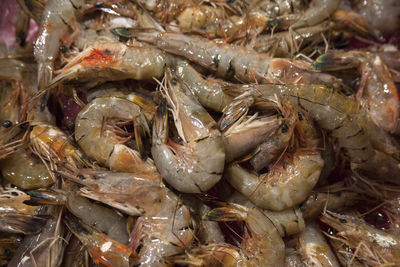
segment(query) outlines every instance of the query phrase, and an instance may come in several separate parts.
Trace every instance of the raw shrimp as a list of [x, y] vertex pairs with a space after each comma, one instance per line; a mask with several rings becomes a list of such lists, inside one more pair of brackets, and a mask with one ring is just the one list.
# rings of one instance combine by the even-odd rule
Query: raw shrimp
[[373, 120], [381, 127], [388, 131], [392, 132], [396, 129], [399, 117], [399, 98], [397, 89], [386, 66], [379, 57], [368, 52], [358, 51], [353, 51], [343, 52], [335, 51], [324, 54], [317, 58], [313, 66], [315, 69], [324, 71], [335, 70], [348, 69], [357, 67], [361, 76], [360, 84], [357, 95], [358, 99], [368, 112]]
[[96, 84], [107, 81], [114, 81], [127, 79], [146, 80], [150, 80], [153, 78], [160, 78], [164, 73], [164, 68], [170, 64], [169, 59], [165, 52], [152, 47], [134, 46], [128, 46], [122, 43], [111, 40], [107, 42], [99, 43], [87, 48], [72, 59], [60, 70], [58, 75], [52, 80], [48, 87], [50, 88], [62, 82], [72, 81], [89, 82]]
[[260, 53], [264, 52], [268, 52], [276, 57], [290, 57], [300, 52], [302, 48], [306, 48], [307, 44], [311, 43], [319, 38], [321, 34], [326, 32], [332, 29], [335, 23], [332, 22], [323, 22], [317, 25], [308, 27], [271, 34], [261, 35], [256, 37], [255, 42], [252, 46], [256, 51]]
[[275, 164], [273, 168], [267, 173], [259, 175], [251, 173], [239, 165], [239, 163], [234, 163], [227, 167], [225, 171], [225, 177], [234, 188], [247, 197], [257, 206], [264, 209], [279, 211], [292, 207], [299, 204], [305, 200], [317, 182], [324, 164], [324, 162], [319, 152], [316, 148], [315, 142], [316, 134], [312, 124], [303, 117], [302, 121], [298, 121], [297, 126], [300, 130], [299, 132], [305, 131], [298, 137], [304, 139], [308, 145], [298, 147], [292, 155], [288, 155]]
[[305, 230], [301, 233], [299, 237], [300, 249], [301, 254], [307, 266], [325, 266], [340, 267], [340, 265], [320, 230], [318, 225], [314, 222], [309, 222], [306, 226]]
[[168, 128], [167, 101], [164, 99], [158, 108], [153, 128], [153, 139], [151, 152], [155, 163], [162, 176], [168, 183], [181, 192], [190, 193], [199, 193], [207, 191], [220, 180], [224, 168], [225, 156], [223, 139], [215, 121], [198, 102], [186, 86], [182, 84], [175, 78], [171, 78], [171, 74], [167, 72], [168, 85], [165, 89], [165, 94], [171, 107], [178, 133], [184, 144], [180, 145], [168, 139]]
[[39, 234], [26, 236], [20, 247], [18, 249], [9, 263], [9, 266], [14, 266], [18, 267], [27, 266], [34, 266], [57, 267], [61, 265], [63, 252], [67, 242], [63, 237], [64, 235], [64, 227], [61, 222], [62, 210], [57, 207], [42, 207], [40, 213], [49, 217], [45, 226]]
[[130, 267], [129, 258], [133, 251], [129, 247], [122, 244], [110, 238], [106, 235], [102, 233], [94, 228], [70, 216], [65, 218], [65, 223], [70, 231], [85, 245], [89, 252], [95, 264], [99, 264], [110, 267], [118, 266], [123, 267]]
[[[146, 156], [143, 145], [142, 139], [149, 131], [146, 119], [137, 105], [130, 101], [125, 99], [114, 97], [95, 98], [81, 110], [76, 119], [75, 126], [75, 139], [86, 155], [94, 159], [108, 167], [112, 170], [132, 172], [148, 172], [153, 173], [157, 171], [151, 159], [142, 160]], [[123, 143], [127, 141], [127, 137], [117, 136], [117, 125], [109, 125], [111, 119], [134, 121], [135, 133], [135, 138], [139, 152], [130, 148]]]
[[209, 24], [222, 19], [226, 17], [227, 15], [224, 9], [220, 7], [215, 7], [203, 4], [198, 5], [185, 8], [176, 18], [176, 25], [180, 30], [182, 32], [186, 32], [195, 30], [199, 31], [203, 27]]
[[25, 202], [31, 205], [44, 204], [48, 204], [65, 205], [72, 214], [81, 219], [84, 223], [92, 225], [115, 240], [123, 244], [128, 244], [128, 234], [126, 230], [126, 219], [118, 214], [112, 209], [96, 204], [74, 192], [56, 191], [37, 191], [29, 191], [28, 193], [31, 197], [31, 199]]
[[[44, 187], [48, 187], [54, 183], [54, 179], [45, 165], [28, 150], [23, 148], [19, 148], [19, 149], [4, 159], [0, 160], [0, 167], [2, 175], [6, 180], [15, 185], [23, 189], [32, 189]], [[25, 166], [22, 169], [21, 166]]]
[[36, 234], [41, 231], [46, 223], [46, 219], [41, 217], [30, 215], [14, 213], [0, 213], [0, 231], [7, 233], [15, 233], [29, 235]]
[[87, 162], [82, 154], [79, 150], [72, 142], [65, 133], [61, 131], [58, 127], [45, 123], [39, 123], [33, 127], [30, 133], [30, 141], [34, 151], [40, 156], [43, 156], [44, 158], [52, 163], [59, 163], [63, 164], [65, 162], [76, 168], [86, 166], [90, 166], [89, 162]]
[[196, 96], [198, 100], [203, 107], [211, 109], [220, 112], [222, 112], [226, 105], [232, 102], [233, 98], [227, 94], [224, 94], [223, 87], [229, 84], [221, 80], [212, 79], [210, 78], [204, 79], [201, 74], [196, 71], [187, 61], [182, 60], [175, 64], [176, 75], [185, 83]]
[[[286, 210], [278, 211], [262, 210], [263, 214], [271, 221], [279, 232], [282, 237], [288, 236], [299, 233], [303, 231], [305, 227], [305, 222], [302, 213], [298, 207], [294, 207]], [[241, 194], [236, 191], [229, 199], [229, 203], [236, 203], [245, 206], [249, 208], [255, 208], [254, 204], [250, 202], [250, 200]]]
[[214, 72], [217, 76], [244, 82], [279, 83], [317, 83], [328, 84], [337, 87], [342, 87], [342, 82], [330, 75], [326, 74], [312, 72], [312, 68], [306, 61], [295, 60], [291, 61], [287, 59], [272, 58], [264, 54], [260, 54], [251, 49], [228, 44], [219, 44], [213, 41], [197, 36], [192, 36], [175, 33], [162, 33], [154, 31], [152, 32], [134, 32], [132, 35], [139, 40], [153, 44], [159, 48], [176, 55], [183, 56], [189, 60], [202, 66]]
[[336, 234], [342, 238], [339, 239], [351, 248], [356, 250], [355, 255], [358, 259], [369, 265], [377, 265], [384, 264], [396, 266], [400, 264], [400, 239], [398, 235], [393, 235], [377, 229], [372, 226], [368, 225], [361, 219], [354, 217], [335, 213], [327, 211], [321, 219], [325, 223], [332, 227], [339, 232]]
[[[184, 251], [185, 247], [189, 246], [193, 238], [192, 223], [188, 208], [182, 204], [179, 198], [162, 184], [160, 184], [160, 179], [149, 178], [149, 174], [142, 174], [122, 173], [99, 171], [92, 171], [86, 174], [82, 173], [86, 179], [82, 180], [77, 178], [73, 175], [64, 175], [68, 178], [85, 186], [81, 189], [82, 195], [86, 196], [116, 208], [129, 215], [140, 216], [131, 235], [132, 245], [133, 249], [139, 251], [139, 262], [143, 265], [154, 266], [163, 262], [165, 257], [180, 253]], [[157, 251], [156, 255], [153, 251]]]
[[38, 73], [39, 89], [44, 89], [49, 83], [53, 75], [53, 64], [58, 54], [60, 43], [64, 37], [68, 35], [69, 28], [76, 29], [78, 28], [76, 18], [78, 16], [83, 12], [84, 0], [48, 0], [45, 6], [41, 19], [40, 28], [37, 39], [34, 46], [34, 50], [35, 58], [38, 64]]
[[[224, 207], [213, 209], [206, 215], [202, 217], [206, 220], [227, 221], [236, 221], [238, 220], [246, 222], [246, 227], [249, 232], [245, 232], [245, 237], [244, 237], [239, 251], [240, 259], [236, 264], [236, 266], [284, 266], [285, 249], [283, 241], [277, 229], [261, 211], [256, 208], [248, 208], [244, 206], [236, 204], [231, 204]], [[216, 244], [216, 246], [223, 247], [223, 244]]]

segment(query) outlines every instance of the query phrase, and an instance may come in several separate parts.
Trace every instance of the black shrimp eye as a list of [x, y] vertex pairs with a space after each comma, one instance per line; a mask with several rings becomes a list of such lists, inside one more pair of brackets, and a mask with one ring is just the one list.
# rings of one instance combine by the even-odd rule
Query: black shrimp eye
[[347, 223], [347, 220], [342, 218], [341, 218], [338, 220], [342, 223]]
[[60, 52], [62, 53], [66, 53], [68, 50], [66, 46], [61, 44], [59, 47]]
[[283, 114], [282, 113], [278, 113], [277, 116], [277, 118], [284, 118]]
[[286, 124], [282, 124], [282, 133], [286, 133], [288, 130], [288, 126]]
[[178, 81], [176, 78], [172, 78], [171, 83], [174, 85], [176, 85]]
[[298, 117], [301, 122], [303, 120], [303, 116], [299, 111], [298, 113]]
[[8, 128], [12, 126], [14, 124], [9, 120], [5, 120], [2, 124], [3, 127]]

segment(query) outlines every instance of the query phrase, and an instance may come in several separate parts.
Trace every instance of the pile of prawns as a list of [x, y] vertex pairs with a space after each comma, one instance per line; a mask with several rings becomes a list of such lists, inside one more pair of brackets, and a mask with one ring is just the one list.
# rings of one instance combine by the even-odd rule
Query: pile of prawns
[[[393, 45], [387, 49], [381, 30], [339, 0], [277, 0], [273, 1], [121, 0], [88, 1], [78, 0], [18, 0], [21, 7], [16, 27], [17, 39], [20, 45], [0, 57], [0, 166], [2, 185], [0, 192], [0, 265], [17, 266], [400, 266], [400, 150], [396, 138], [399, 134], [399, 97], [395, 82], [400, 82], [400, 54]], [[30, 17], [39, 24], [40, 29], [34, 45], [23, 43]], [[372, 44], [369, 49], [342, 49], [351, 37]]]

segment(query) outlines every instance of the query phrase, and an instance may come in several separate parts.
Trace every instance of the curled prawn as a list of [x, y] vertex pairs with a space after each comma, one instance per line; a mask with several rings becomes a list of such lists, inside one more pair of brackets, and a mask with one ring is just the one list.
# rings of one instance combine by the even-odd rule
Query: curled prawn
[[[284, 154], [282, 161], [277, 162], [268, 173], [259, 175], [248, 171], [238, 163], [234, 163], [227, 167], [224, 176], [233, 187], [252, 201], [257, 206], [264, 209], [268, 209], [278, 211], [298, 205], [305, 200], [317, 182], [324, 164], [324, 162], [315, 146], [306, 147], [305, 149], [296, 148], [296, 151], [286, 159]], [[298, 128], [306, 128], [313, 129], [311, 122], [305, 122], [305, 117], [297, 124], [304, 124]], [[311, 132], [304, 136], [309, 143], [314, 141], [309, 139], [317, 138], [311, 129]]]
[[184, 145], [178, 144], [168, 139], [167, 101], [163, 100], [157, 111], [153, 128], [153, 142], [151, 151], [155, 163], [163, 178], [176, 189], [182, 192], [191, 193], [199, 193], [207, 191], [220, 180], [224, 168], [225, 156], [223, 139], [215, 121], [197, 101], [188, 89], [175, 78], [171, 78], [167, 72], [168, 85], [165, 92], [175, 120], [175, 124], [180, 137], [183, 141]]
[[[149, 132], [149, 130], [146, 119], [137, 105], [130, 101], [125, 99], [114, 97], [104, 97], [94, 99], [81, 110], [76, 119], [75, 128], [75, 139], [86, 155], [113, 170], [132, 172], [145, 172], [154, 173], [156, 170], [151, 159], [145, 159], [146, 155], [142, 140]], [[139, 152], [123, 144], [130, 139], [126, 137], [116, 134], [121, 131], [116, 124], [111, 122], [113, 120], [133, 121], [135, 129], [135, 138]]]

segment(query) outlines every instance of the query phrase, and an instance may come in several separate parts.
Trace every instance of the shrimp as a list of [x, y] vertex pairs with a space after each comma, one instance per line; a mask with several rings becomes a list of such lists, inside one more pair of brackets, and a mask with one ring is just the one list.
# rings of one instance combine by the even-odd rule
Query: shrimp
[[300, 248], [300, 252], [307, 266], [325, 266], [340, 267], [340, 265], [320, 230], [318, 225], [314, 222], [308, 223], [304, 231], [300, 234], [299, 238]]
[[207, 215], [203, 216], [203, 219], [207, 220], [226, 221], [234, 221], [239, 220], [245, 222], [248, 233], [246, 231], [239, 251], [240, 259], [236, 264], [236, 266], [284, 266], [285, 247], [282, 239], [277, 229], [261, 211], [256, 208], [248, 208], [244, 206], [236, 204], [230, 204], [223, 207], [211, 210]]
[[[31, 205], [46, 204], [61, 205], [65, 205], [72, 214], [81, 219], [84, 223], [95, 226], [98, 230], [103, 232], [115, 240], [126, 245], [128, 242], [128, 234], [126, 230], [126, 219], [111, 209], [94, 203], [87, 199], [78, 195], [77, 193], [73, 192], [42, 190], [30, 191], [28, 193], [31, 197], [31, 199], [25, 202]], [[90, 216], [87, 212], [90, 211]]]
[[65, 218], [65, 223], [69, 230], [85, 245], [89, 252], [95, 264], [99, 264], [110, 267], [115, 266], [128, 267], [130, 266], [129, 259], [130, 255], [134, 252], [128, 247], [110, 238], [106, 235], [102, 233], [94, 228], [82, 222], [71, 216]]
[[166, 76], [168, 83], [165, 94], [171, 107], [178, 133], [184, 144], [180, 145], [168, 139], [168, 129], [167, 102], [165, 98], [158, 108], [153, 127], [153, 139], [151, 151], [155, 163], [164, 180], [179, 191], [187, 193], [199, 193], [207, 191], [220, 180], [224, 168], [225, 156], [223, 139], [215, 121], [197, 101], [186, 86], [182, 84], [175, 78], [171, 78], [171, 73], [167, 71]]
[[305, 132], [301, 135], [307, 145], [303, 146], [305, 149], [298, 147], [292, 155], [287, 155], [288, 158], [281, 159], [282, 161], [276, 163], [270, 172], [260, 175], [252, 173], [241, 167], [239, 163], [234, 163], [227, 167], [225, 171], [225, 177], [234, 188], [247, 197], [259, 208], [280, 211], [294, 206], [299, 204], [305, 200], [317, 182], [324, 164], [320, 154], [316, 148], [315, 142], [316, 134], [311, 123], [304, 117], [303, 120], [298, 122], [296, 127], [303, 131], [309, 130], [308, 134]]
[[[0, 161], [0, 167], [2, 175], [6, 180], [15, 185], [23, 189], [34, 189], [38, 188], [51, 186], [54, 182], [53, 178], [44, 164], [27, 150], [23, 148], [20, 148], [7, 157], [1, 160]], [[25, 166], [22, 169], [21, 166]]]
[[229, 84], [221, 80], [213, 79], [210, 78], [204, 79], [201, 74], [196, 71], [187, 61], [182, 60], [175, 64], [176, 75], [187, 85], [197, 98], [200, 103], [203, 107], [211, 109], [220, 112], [228, 105], [234, 98], [223, 92], [223, 88], [225, 86]]
[[351, 248], [355, 250], [355, 257], [368, 265], [379, 265], [381, 264], [396, 265], [400, 264], [400, 239], [397, 235], [393, 235], [377, 229], [372, 226], [368, 225], [361, 219], [354, 217], [335, 213], [327, 211], [321, 219], [325, 223], [337, 230], [337, 235], [339, 236], [341, 241]]
[[357, 67], [361, 75], [360, 87], [358, 88], [357, 98], [368, 112], [375, 123], [387, 131], [392, 132], [396, 129], [399, 117], [399, 98], [397, 89], [386, 66], [382, 61], [380, 57], [367, 52], [358, 51], [340, 52], [335, 51], [324, 54], [317, 58], [313, 66], [315, 69], [324, 71], [331, 70], [336, 70], [353, 68]]
[[[133, 250], [138, 251], [139, 257], [139, 262], [143, 265], [161, 264], [167, 257], [184, 251], [185, 247], [189, 246], [193, 238], [193, 228], [189, 210], [186, 206], [181, 203], [180, 199], [160, 182], [149, 178], [149, 174], [142, 174], [122, 173], [98, 171], [91, 171], [83, 174], [86, 179], [79, 179], [74, 175], [66, 173], [62, 173], [64, 176], [73, 181], [85, 185], [81, 190], [82, 195], [95, 200], [100, 201], [117, 209], [127, 214], [135, 216], [141, 216], [136, 222], [135, 227], [131, 235], [131, 243]], [[154, 251], [158, 252], [154, 256]]]
[[[305, 227], [305, 222], [302, 213], [298, 207], [293, 207], [295, 208], [287, 209], [282, 211], [278, 211], [262, 210], [263, 214], [270, 220], [279, 232], [282, 237], [288, 236], [299, 233], [303, 231]], [[230, 198], [229, 201], [231, 203], [236, 203], [245, 206], [249, 208], [255, 208], [254, 204], [250, 202], [250, 200], [241, 194], [236, 191]]]
[[352, 257], [352, 250], [351, 248], [347, 246], [339, 240], [335, 240], [333, 236], [329, 241], [329, 243], [338, 260], [342, 266], [346, 266], [361, 267], [365, 266], [364, 264], [357, 259]]
[[[153, 173], [157, 171], [151, 159], [145, 159], [146, 155], [144, 149], [142, 139], [149, 131], [146, 119], [137, 105], [130, 101], [125, 99], [114, 97], [104, 97], [94, 99], [81, 110], [76, 119], [75, 126], [75, 139], [86, 155], [111, 169], [111, 170], [133, 172], [146, 172]], [[119, 131], [115, 122], [114, 125], [110, 122], [112, 119], [133, 121], [135, 128], [135, 138], [139, 152], [130, 148], [123, 143], [128, 141], [127, 137], [118, 136], [117, 132]]]
[[66, 245], [66, 241], [63, 237], [65, 232], [64, 226], [61, 222], [62, 210], [56, 207], [42, 207], [40, 213], [49, 217], [45, 226], [41, 232], [35, 235], [27, 236], [24, 239], [21, 245], [15, 253], [9, 263], [9, 266], [15, 266], [19, 267], [26, 266], [37, 266], [56, 267], [61, 265], [63, 252]]
[[334, 27], [334, 23], [330, 22], [323, 22], [313, 26], [296, 29], [295, 31], [292, 30], [270, 34], [261, 35], [256, 37], [255, 42], [252, 46], [257, 52], [261, 53], [265, 52], [269, 52], [276, 57], [289, 57], [295, 54], [300, 52], [300, 49], [307, 47], [307, 44], [312, 43], [320, 37], [320, 34], [324, 33], [330, 30]]
[[171, 64], [168, 57], [163, 51], [150, 47], [131, 47], [119, 42], [111, 41], [99, 43], [87, 48], [72, 59], [60, 70], [58, 75], [49, 83], [48, 88], [51, 88], [62, 82], [71, 81], [87, 82], [98, 83], [106, 81], [115, 81], [127, 79], [146, 80], [150, 80], [153, 78], [160, 78], [164, 73], [164, 68]]
[[41, 19], [40, 28], [37, 39], [34, 46], [34, 53], [36, 61], [38, 64], [38, 72], [39, 90], [44, 89], [48, 85], [52, 78], [53, 74], [53, 63], [57, 56], [62, 38], [68, 34], [69, 27], [77, 29], [78, 28], [76, 18], [78, 16], [83, 12], [84, 0], [48, 0], [45, 6]]
[[287, 59], [272, 58], [264, 54], [260, 54], [251, 49], [228, 44], [219, 44], [213, 41], [197, 36], [192, 36], [175, 33], [155, 32], [133, 32], [132, 35], [138, 40], [152, 44], [161, 49], [173, 54], [184, 57], [193, 62], [202, 66], [216, 74], [217, 76], [242, 82], [279, 83], [317, 83], [328, 84], [337, 87], [343, 87], [342, 82], [330, 75], [313, 72], [311, 66], [306, 62], [298, 60], [291, 61]]
[[60, 162], [61, 163], [66, 162], [72, 166], [76, 168], [84, 166], [90, 166], [89, 162], [87, 162], [82, 154], [79, 150], [63, 132], [55, 126], [45, 123], [40, 123], [32, 127], [30, 134], [30, 141], [34, 151], [38, 154], [46, 159], [51, 162], [56, 161], [56, 163]]

